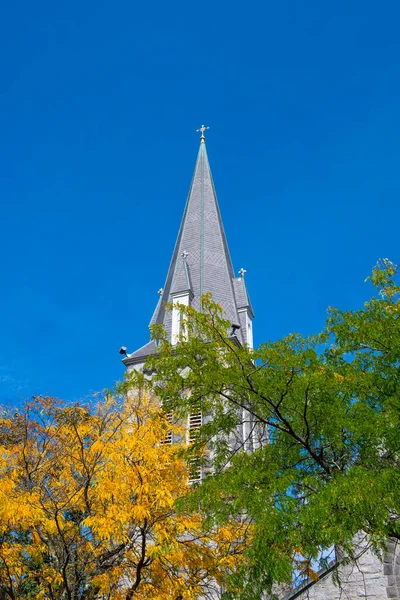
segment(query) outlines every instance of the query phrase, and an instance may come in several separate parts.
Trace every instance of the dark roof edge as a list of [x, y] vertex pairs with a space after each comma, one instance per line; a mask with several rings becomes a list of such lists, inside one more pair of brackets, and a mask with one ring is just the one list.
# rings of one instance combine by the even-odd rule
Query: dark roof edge
[[129, 366], [137, 364], [141, 364], [145, 362], [150, 355], [154, 354], [154, 352], [150, 352], [149, 354], [143, 355], [139, 357], [128, 357], [125, 358], [121, 361], [125, 366]]
[[329, 575], [340, 566], [341, 562], [334, 560], [329, 566], [321, 570], [317, 573], [318, 579], [314, 581], [310, 580], [306, 580], [304, 583], [300, 584], [298, 588], [290, 592], [284, 596], [281, 600], [294, 600], [300, 597], [301, 595], [323, 579]]
[[[145, 363], [147, 358], [155, 353], [156, 348], [154, 348], [154, 351], [149, 352], [145, 354], [138, 356], [128, 356], [120, 361], [126, 366], [132, 365], [136, 364]], [[236, 335], [230, 335], [228, 339], [233, 343], [239, 347], [243, 346], [241, 342]], [[151, 342], [135, 352], [135, 354], [140, 350], [150, 344]]]

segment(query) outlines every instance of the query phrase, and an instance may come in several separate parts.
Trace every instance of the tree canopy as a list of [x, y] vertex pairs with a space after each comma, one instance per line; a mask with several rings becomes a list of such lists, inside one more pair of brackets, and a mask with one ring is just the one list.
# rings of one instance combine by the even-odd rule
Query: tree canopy
[[[313, 336], [291, 335], [253, 350], [240, 344], [218, 305], [204, 295], [201, 313], [182, 305], [181, 338], [173, 346], [161, 327], [152, 327], [157, 350], [142, 370], [130, 373], [114, 394], [109, 393], [90, 406], [68, 405], [50, 398], [35, 398], [21, 410], [3, 412], [0, 417], [0, 599], [41, 598], [52, 600], [191, 600], [210, 597], [220, 583], [224, 600], [258, 600], [280, 582], [290, 581], [294, 570], [314, 578], [315, 563], [332, 545], [353, 558], [353, 540], [361, 530], [373, 548], [384, 548], [388, 537], [400, 539], [400, 291], [397, 267], [386, 259], [378, 264], [369, 278], [377, 293], [358, 310], [346, 311], [330, 308], [323, 332]], [[202, 411], [201, 429], [188, 442], [187, 418]], [[189, 485], [192, 470], [202, 463], [204, 476], [202, 484]]]
[[[0, 598], [28, 598], [58, 600], [129, 599], [164, 600], [189, 600], [201, 596], [207, 598], [215, 585], [241, 561], [242, 549], [252, 532], [247, 520], [233, 520], [218, 527], [208, 526], [199, 511], [176, 506], [190, 491], [188, 465], [183, 455], [185, 431], [182, 425], [171, 423], [156, 400], [148, 394], [131, 391], [124, 395], [108, 395], [93, 406], [69, 406], [50, 398], [37, 398], [27, 404], [24, 410], [2, 413], [0, 424]], [[181, 444], [171, 444], [170, 431], [183, 440]]]
[[246, 552], [246, 569], [239, 565], [232, 577], [236, 586], [236, 597], [258, 598], [277, 581], [289, 580], [295, 567], [312, 576], [312, 565], [323, 550], [335, 545], [351, 555], [354, 536], [360, 531], [365, 532], [372, 547], [383, 547], [388, 536], [400, 539], [400, 325], [400, 305], [396, 266], [386, 259], [378, 264], [369, 278], [377, 293], [358, 310], [346, 311], [330, 308], [324, 329], [320, 334], [307, 337], [294, 333], [276, 342], [268, 342], [253, 350], [239, 344], [221, 310], [208, 296], [203, 297], [201, 313], [190, 307], [181, 307], [183, 325], [178, 343], [172, 347], [161, 327], [152, 327], [158, 346], [158, 352], [147, 360], [146, 369], [154, 374], [150, 379], [136, 372], [130, 376], [136, 386], [152, 390], [167, 409], [182, 417], [199, 408], [205, 416], [197, 446], [209, 449], [206, 460], [212, 461], [213, 469], [191, 496], [192, 506], [199, 506], [217, 527], [242, 513], [252, 520], [255, 535]]

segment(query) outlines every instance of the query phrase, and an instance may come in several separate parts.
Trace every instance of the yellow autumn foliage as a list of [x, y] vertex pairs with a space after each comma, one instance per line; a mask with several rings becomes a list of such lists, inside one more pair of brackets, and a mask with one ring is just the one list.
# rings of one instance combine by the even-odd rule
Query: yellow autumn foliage
[[190, 494], [189, 475], [181, 445], [164, 443], [169, 431], [185, 440], [182, 426], [170, 423], [155, 400], [147, 395], [130, 393], [124, 398], [108, 396], [94, 408], [64, 405], [49, 398], [38, 398], [26, 406], [24, 411], [2, 416], [0, 428], [0, 589], [7, 597], [90, 600], [99, 599], [194, 600], [240, 565], [251, 528], [247, 522], [235, 521], [220, 528], [207, 528], [201, 515], [176, 509], [176, 501]]

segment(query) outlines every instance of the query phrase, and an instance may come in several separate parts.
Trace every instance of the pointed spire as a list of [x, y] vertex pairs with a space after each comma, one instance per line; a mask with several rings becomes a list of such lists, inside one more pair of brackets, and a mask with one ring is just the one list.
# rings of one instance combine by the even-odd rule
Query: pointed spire
[[[235, 325], [243, 322], [238, 309], [250, 305], [246, 295], [243, 276], [239, 278], [235, 277], [229, 252], [207, 154], [204, 132], [209, 128], [202, 125], [199, 149], [189, 193], [164, 287], [150, 324], [163, 324], [168, 334], [172, 337], [172, 313], [165, 308], [166, 303], [183, 294], [188, 294], [192, 306], [200, 311], [200, 298], [205, 292], [210, 292], [214, 301], [221, 305], [228, 320]], [[244, 344], [247, 340], [247, 334], [242, 325], [236, 332], [237, 339]], [[135, 361], [135, 353], [130, 357]]]
[[[161, 304], [153, 317], [152, 323], [164, 323], [168, 332], [170, 328], [170, 315], [165, 310], [165, 303], [170, 300], [171, 295], [180, 292], [184, 286], [193, 293], [192, 304], [196, 309], [200, 310], [200, 298], [205, 292], [210, 292], [214, 300], [222, 305], [228, 319], [235, 323], [239, 321], [233, 285], [234, 273], [219, 208], [204, 140], [205, 125], [197, 131], [201, 131], [200, 145], [192, 181], [184, 213], [168, 273]], [[181, 260], [184, 252], [185, 259]]]

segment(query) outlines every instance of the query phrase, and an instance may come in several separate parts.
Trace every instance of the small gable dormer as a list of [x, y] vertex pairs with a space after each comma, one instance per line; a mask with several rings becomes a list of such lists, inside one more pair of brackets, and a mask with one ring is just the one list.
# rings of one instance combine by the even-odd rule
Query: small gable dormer
[[181, 260], [178, 262], [171, 288], [170, 296], [172, 304], [171, 342], [172, 344], [176, 344], [182, 332], [182, 316], [179, 306], [189, 306], [194, 297], [190, 275], [190, 268], [188, 262], [188, 253], [184, 250], [181, 254]]
[[244, 344], [253, 349], [253, 327], [252, 323], [254, 316], [245, 281], [245, 276], [246, 270], [242, 268], [239, 270], [240, 277], [234, 279], [233, 283], [236, 302], [242, 334]]

